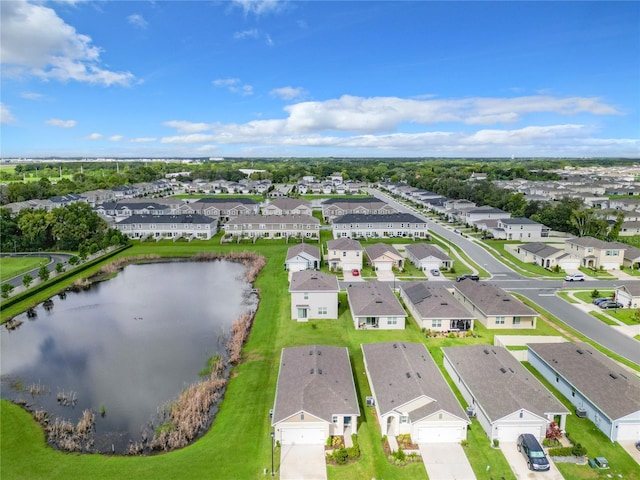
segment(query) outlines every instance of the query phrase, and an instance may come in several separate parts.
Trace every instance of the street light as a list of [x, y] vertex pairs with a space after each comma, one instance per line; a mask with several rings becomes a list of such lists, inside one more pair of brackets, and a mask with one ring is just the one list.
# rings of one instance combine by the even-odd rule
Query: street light
[[274, 468], [274, 442], [275, 432], [273, 431], [270, 432], [271, 440], [271, 444], [272, 448], [271, 455], [271, 476], [273, 476], [275, 475]]

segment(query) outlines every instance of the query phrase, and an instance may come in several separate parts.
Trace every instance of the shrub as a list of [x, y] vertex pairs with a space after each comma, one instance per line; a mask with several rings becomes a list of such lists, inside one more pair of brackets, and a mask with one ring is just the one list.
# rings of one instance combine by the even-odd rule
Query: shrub
[[461, 442], [460, 442], [462, 447], [467, 447], [469, 444], [468, 440], [464, 439], [466, 440], [461, 440]]
[[600, 297], [600, 293], [598, 289], [594, 289], [591, 293], [591, 298], [594, 299]]
[[576, 456], [586, 456], [587, 452], [586, 448], [579, 443], [576, 443], [572, 448], [572, 454]]
[[574, 449], [571, 447], [560, 447], [556, 448], [552, 448], [548, 450], [550, 451], [548, 452], [550, 456], [558, 457], [569, 456], [573, 455], [572, 450]]
[[493, 445], [495, 448], [499, 447], [499, 439], [493, 439]]

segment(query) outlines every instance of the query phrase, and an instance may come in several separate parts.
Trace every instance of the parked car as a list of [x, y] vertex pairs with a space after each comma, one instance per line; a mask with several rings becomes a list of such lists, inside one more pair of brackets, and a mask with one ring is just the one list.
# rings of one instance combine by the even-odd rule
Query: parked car
[[600, 297], [595, 299], [594, 299], [592, 303], [595, 305], [598, 305], [603, 302], [610, 301], [612, 300], [611, 297]]
[[440, 276], [440, 271], [437, 269], [431, 269], [430, 272], [433, 276]]
[[529, 470], [538, 471], [546, 471], [550, 469], [550, 464], [546, 456], [542, 447], [534, 435], [527, 433], [519, 435], [517, 442], [517, 449], [526, 459]]
[[584, 281], [585, 279], [585, 275], [582, 273], [577, 273], [573, 274], [565, 276], [565, 281]]
[[614, 309], [623, 308], [622, 304], [618, 302], [609, 300], [611, 301], [600, 302], [602, 303], [598, 304], [598, 306], [602, 309]]
[[459, 282], [463, 280], [468, 279], [475, 281], [479, 281], [479, 276], [474, 274], [464, 274], [462, 275], [461, 275], [456, 278], [456, 282]]
[[357, 269], [353, 269], [352, 272], [351, 272], [353, 276], [359, 276], [360, 274], [359, 270]]

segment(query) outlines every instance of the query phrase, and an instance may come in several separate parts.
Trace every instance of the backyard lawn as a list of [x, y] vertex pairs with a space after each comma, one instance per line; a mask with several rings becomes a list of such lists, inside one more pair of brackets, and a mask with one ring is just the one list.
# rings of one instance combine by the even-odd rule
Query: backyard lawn
[[48, 259], [29, 257], [0, 257], [0, 283], [13, 277], [24, 273], [40, 266], [49, 263]]
[[[138, 243], [117, 256], [127, 257], [146, 254], [157, 254], [163, 256], [189, 256], [203, 250], [215, 251], [251, 250], [266, 255], [268, 261], [255, 284], [261, 299], [254, 326], [244, 350], [242, 363], [234, 368], [225, 396], [212, 428], [192, 445], [174, 452], [144, 457], [66, 454], [46, 446], [42, 431], [29, 414], [19, 407], [5, 401], [0, 401], [0, 475], [3, 479], [102, 478], [168, 479], [181, 478], [252, 479], [265, 478], [264, 470], [270, 468], [271, 446], [269, 411], [273, 406], [281, 348], [314, 344], [345, 346], [349, 349], [361, 411], [358, 432], [362, 455], [359, 461], [347, 466], [331, 466], [327, 469], [330, 480], [372, 479], [427, 479], [423, 463], [399, 467], [391, 464], [385, 457], [374, 408], [365, 406], [365, 398], [371, 392], [364, 370], [361, 344], [388, 341], [423, 342], [442, 370], [442, 353], [439, 347], [480, 343], [492, 344], [495, 333], [477, 325], [474, 337], [456, 338], [427, 338], [410, 317], [404, 331], [364, 330], [354, 329], [345, 294], [341, 294], [340, 319], [299, 323], [290, 319], [287, 274], [282, 268], [288, 246], [284, 241], [259, 241], [255, 243], [220, 245], [218, 237], [207, 242], [180, 242]], [[501, 452], [492, 448], [478, 421], [473, 419], [465, 449], [478, 480], [488, 480], [502, 477], [506, 480], [515, 478]], [[502, 335], [516, 334], [559, 335], [558, 331], [541, 320], [536, 330], [509, 330], [496, 332]], [[59, 286], [49, 289], [47, 295], [53, 295]], [[590, 478], [581, 474], [567, 478]], [[630, 476], [626, 467], [624, 478], [638, 478]], [[618, 457], [612, 454], [610, 460], [618, 462]], [[459, 392], [453, 389], [463, 405]], [[601, 452], [608, 457], [608, 449]], [[444, 377], [451, 383], [445, 371]]]

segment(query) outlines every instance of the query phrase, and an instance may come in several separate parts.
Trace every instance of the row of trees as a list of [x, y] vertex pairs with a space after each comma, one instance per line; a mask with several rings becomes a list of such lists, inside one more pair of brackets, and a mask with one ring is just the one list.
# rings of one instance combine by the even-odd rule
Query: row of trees
[[0, 208], [0, 252], [23, 251], [60, 250], [67, 251], [78, 251], [82, 255], [89, 253], [94, 253], [109, 246], [127, 244], [128, 238], [118, 230], [109, 228], [104, 220], [86, 203], [75, 203], [65, 207], [60, 207], [48, 212], [43, 209], [25, 209], [15, 214], [6, 208]]

